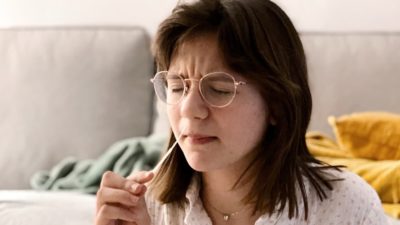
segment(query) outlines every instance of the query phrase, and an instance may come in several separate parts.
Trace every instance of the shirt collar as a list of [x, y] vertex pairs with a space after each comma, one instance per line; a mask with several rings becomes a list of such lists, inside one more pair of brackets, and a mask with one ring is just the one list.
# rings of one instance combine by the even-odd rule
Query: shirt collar
[[[198, 221], [206, 222], [211, 225], [211, 220], [208, 215], [203, 206], [202, 201], [200, 198], [200, 194], [201, 178], [199, 174], [194, 174], [191, 180], [190, 184], [188, 188], [185, 196], [188, 201], [188, 206], [185, 211], [184, 224], [192, 224], [194, 225], [193, 221]], [[266, 214], [257, 219], [255, 225], [274, 224], [278, 225], [279, 224], [291, 225], [296, 223], [296, 218], [288, 219], [288, 205], [287, 203], [282, 213], [273, 213], [272, 215]], [[304, 204], [299, 188], [296, 189], [299, 209], [298, 214], [302, 217], [304, 213]], [[306, 192], [309, 197], [310, 194], [310, 186], [308, 180], [304, 178]], [[276, 209], [280, 208], [277, 205]], [[203, 220], [201, 219], [198, 218], [203, 218]], [[310, 201], [309, 204], [310, 207]]]
[[[187, 198], [189, 204], [185, 211], [184, 223], [187, 224], [192, 224], [194, 225], [194, 221], [198, 222], [203, 221], [201, 222], [206, 222], [211, 225], [211, 220], [208, 215], [203, 206], [202, 202], [200, 198], [200, 189], [201, 179], [199, 175], [198, 174], [194, 174], [192, 178], [191, 182], [186, 193], [186, 200]], [[199, 219], [199, 218], [203, 218], [204, 219]]]
[[186, 193], [186, 198], [189, 202], [189, 205], [192, 206], [198, 201], [199, 201], [200, 195], [200, 186], [201, 180], [200, 175], [196, 174], [194, 174], [192, 178]]

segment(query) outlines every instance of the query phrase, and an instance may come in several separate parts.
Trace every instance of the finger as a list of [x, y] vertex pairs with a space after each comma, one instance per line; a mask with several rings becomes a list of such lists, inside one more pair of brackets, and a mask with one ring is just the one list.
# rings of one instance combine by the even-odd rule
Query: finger
[[125, 178], [111, 171], [106, 171], [102, 176], [100, 187], [107, 186], [105, 187], [117, 188], [122, 189], [125, 182]]
[[[109, 171], [108, 171], [103, 174], [101, 183], [100, 188], [105, 187], [113, 188], [116, 189], [120, 189], [128, 191], [132, 193], [136, 192], [134, 191], [136, 190], [132, 189], [132, 185], [136, 184], [136, 182], [125, 178], [113, 172]], [[135, 188], [139, 188], [137, 187], [135, 186]]]
[[151, 171], [137, 171], [139, 172], [135, 172], [128, 176], [127, 179], [134, 181], [138, 183], [143, 184], [148, 182], [153, 179], [154, 175], [155, 174]]
[[139, 197], [132, 194], [126, 191], [119, 189], [115, 189], [107, 187], [101, 187], [97, 193], [97, 209], [99, 209], [103, 204], [116, 203], [127, 206], [128, 207], [136, 206], [138, 204], [139, 198]]
[[140, 196], [144, 195], [147, 189], [147, 188], [144, 184], [134, 183], [135, 184], [131, 185], [131, 193], [135, 195], [140, 197]]
[[149, 172], [143, 171], [136, 172], [125, 178], [111, 171], [108, 171], [103, 174], [102, 179], [100, 186], [106, 186], [114, 188], [129, 190], [130, 192], [131, 188], [131, 187], [134, 183], [138, 183], [142, 184], [150, 181], [154, 177], [154, 173], [150, 171]]
[[111, 221], [116, 220], [120, 220], [128, 222], [135, 222], [137, 219], [135, 213], [127, 209], [113, 205], [109, 205], [107, 204], [102, 206], [96, 216], [96, 224], [99, 225], [105, 225], [110, 223]]

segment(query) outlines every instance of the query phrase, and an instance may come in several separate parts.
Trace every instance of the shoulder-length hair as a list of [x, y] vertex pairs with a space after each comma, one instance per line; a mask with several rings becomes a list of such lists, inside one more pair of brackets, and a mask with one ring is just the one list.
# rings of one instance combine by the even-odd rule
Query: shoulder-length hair
[[[169, 17], [160, 24], [153, 48], [157, 64], [159, 70], [168, 70], [173, 56], [181, 44], [193, 37], [207, 33], [212, 33], [216, 34], [219, 47], [225, 61], [230, 68], [246, 77], [257, 89], [261, 94], [275, 121], [274, 125], [269, 125], [255, 157], [238, 180], [252, 178], [252, 190], [241, 201], [254, 204], [254, 212], [267, 213], [271, 214], [276, 211], [282, 213], [287, 203], [289, 218], [299, 215], [299, 197], [304, 201], [305, 220], [308, 216], [308, 205], [305, 181], [309, 182], [321, 201], [327, 197], [327, 191], [333, 189], [331, 182], [336, 179], [329, 179], [325, 169], [333, 168], [314, 158], [309, 152], [306, 145], [305, 134], [311, 117], [312, 101], [309, 87], [305, 55], [299, 36], [288, 16], [275, 4], [268, 0], [200, 0], [190, 4], [182, 4], [177, 6]], [[196, 172], [189, 166], [178, 144], [160, 169], [153, 181], [152, 192], [158, 200], [164, 203], [176, 203], [182, 207], [186, 201], [185, 194], [193, 176]], [[170, 135], [169, 148], [175, 141], [174, 135]]]

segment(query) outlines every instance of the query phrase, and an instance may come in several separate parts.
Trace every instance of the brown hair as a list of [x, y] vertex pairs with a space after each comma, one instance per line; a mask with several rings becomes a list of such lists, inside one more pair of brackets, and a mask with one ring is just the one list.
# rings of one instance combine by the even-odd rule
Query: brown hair
[[[296, 189], [300, 187], [300, 193], [304, 203], [306, 220], [308, 216], [308, 205], [305, 187], [305, 179], [309, 181], [321, 200], [325, 199], [327, 189], [332, 190], [331, 181], [336, 179], [328, 179], [325, 169], [338, 168], [327, 165], [315, 159], [308, 151], [305, 140], [305, 134], [310, 120], [312, 105], [311, 95], [308, 83], [306, 62], [304, 50], [298, 34], [288, 16], [274, 3], [268, 0], [199, 0], [194, 3], [178, 5], [171, 14], [160, 26], [155, 40], [154, 49], [158, 70], [168, 70], [174, 53], [181, 43], [196, 35], [212, 32], [216, 34], [221, 51], [228, 66], [235, 71], [246, 76], [246, 79], [254, 84], [263, 97], [276, 124], [268, 127], [261, 144], [261, 148], [256, 149], [256, 156], [243, 173], [239, 180], [245, 177], [254, 179], [252, 189], [243, 200], [244, 203], [251, 203], [255, 204], [254, 211], [272, 214], [276, 209], [281, 214], [287, 203], [289, 208], [288, 213], [290, 218], [299, 216], [299, 205]], [[195, 172], [188, 164], [178, 144], [162, 166], [154, 179], [153, 193], [162, 203], [176, 203], [181, 207], [185, 202], [185, 194]], [[175, 137], [171, 134], [169, 147], [175, 142]]]

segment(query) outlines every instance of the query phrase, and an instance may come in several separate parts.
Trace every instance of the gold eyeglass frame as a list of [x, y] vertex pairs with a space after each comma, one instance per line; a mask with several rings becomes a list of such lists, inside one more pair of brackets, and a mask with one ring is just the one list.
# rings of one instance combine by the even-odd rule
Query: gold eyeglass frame
[[[176, 105], [180, 103], [187, 94], [190, 88], [188, 87], [187, 82], [188, 81], [195, 81], [199, 83], [198, 88], [198, 89], [203, 100], [205, 102], [212, 107], [218, 108], [222, 108], [227, 106], [231, 104], [236, 96], [238, 86], [244, 85], [248, 84], [246, 82], [242, 81], [237, 81], [232, 75], [225, 72], [212, 72], [205, 75], [199, 79], [189, 78], [183, 78], [182, 75], [175, 75], [177, 76], [181, 79], [184, 85], [184, 90], [182, 95], [179, 100], [175, 103], [171, 104], [172, 103], [168, 103], [161, 98], [156, 90], [155, 84], [154, 82], [156, 78], [160, 74], [166, 74], [169, 72], [167, 71], [158, 71], [150, 81], [153, 83], [155, 92], [158, 98], [162, 100], [165, 104], [170, 105]], [[209, 102], [205, 97], [200, 87], [201, 83], [205, 78], [215, 74], [224, 74], [228, 76], [233, 80], [234, 86], [234, 92], [233, 96], [230, 101], [225, 104], [221, 106], [215, 105]]]

